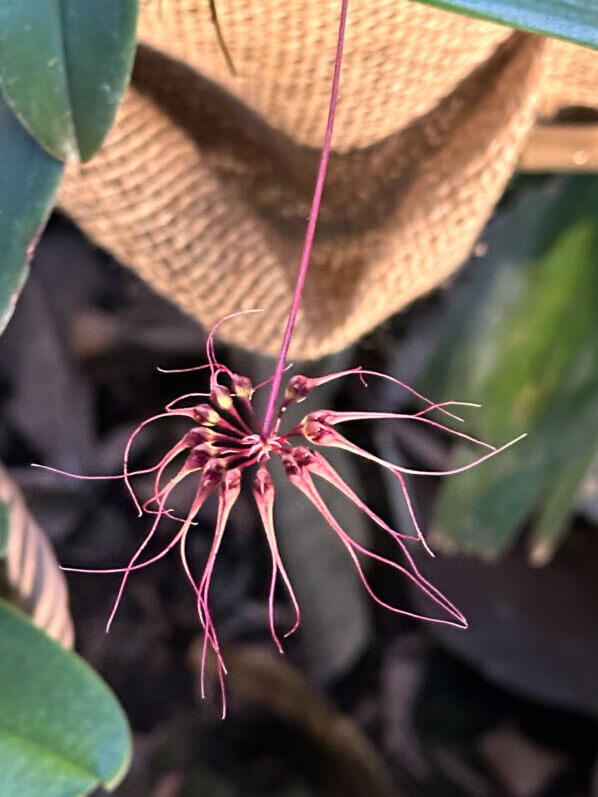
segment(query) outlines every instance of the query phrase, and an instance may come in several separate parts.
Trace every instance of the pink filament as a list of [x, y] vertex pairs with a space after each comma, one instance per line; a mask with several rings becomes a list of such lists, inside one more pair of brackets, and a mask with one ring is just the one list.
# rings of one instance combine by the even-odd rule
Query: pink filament
[[[321, 445], [340, 448], [376, 463], [396, 474], [400, 474], [424, 476], [446, 476], [464, 472], [473, 468], [507, 449], [526, 437], [525, 433], [497, 448], [494, 448], [488, 453], [460, 467], [438, 471], [427, 471], [408, 468], [396, 465], [380, 458], [357, 446], [337, 432], [330, 429], [326, 439]], [[317, 446], [321, 444], [314, 441]]]
[[[208, 559], [199, 585], [196, 590], [198, 615], [204, 631], [200, 680], [202, 697], [205, 697], [205, 681], [207, 646], [209, 641], [217, 659], [222, 698], [222, 719], [226, 714], [226, 704], [223, 677], [226, 672], [225, 666], [221, 656], [218, 640], [209, 610], [209, 590], [215, 562], [222, 540], [230, 513], [238, 497], [240, 490], [240, 472], [230, 471], [220, 489], [217, 520], [215, 533]], [[234, 478], [234, 484], [230, 483]]]
[[263, 496], [258, 490], [254, 488], [254, 497], [266, 536], [271, 555], [272, 566], [268, 605], [269, 609], [269, 623], [272, 638], [279, 652], [283, 654], [283, 648], [276, 631], [275, 622], [274, 600], [277, 580], [279, 573], [286, 588], [295, 612], [295, 623], [283, 636], [287, 637], [294, 633], [300, 625], [301, 617], [299, 605], [289, 577], [282, 561], [278, 548], [274, 526], [273, 518], [274, 488]]
[[[307, 496], [337, 534], [347, 549], [356, 567], [361, 580], [368, 593], [379, 605], [393, 612], [417, 619], [464, 628], [467, 627], [466, 619], [452, 603], [436, 589], [431, 587], [415, 567], [415, 572], [411, 572], [396, 562], [381, 556], [360, 545], [347, 534], [338, 523], [319, 494], [309, 474], [301, 468], [301, 474], [290, 477], [292, 482]], [[372, 559], [395, 569], [405, 575], [436, 603], [456, 619], [450, 620], [425, 616], [392, 606], [381, 599], [374, 593], [366, 578], [355, 551], [357, 551]], [[414, 567], [412, 558], [407, 554], [409, 563]], [[401, 542], [397, 540], [405, 554], [406, 550]]]
[[147, 419], [137, 426], [129, 438], [125, 448], [123, 460], [123, 476], [126, 487], [132, 498], [135, 506], [138, 512], [138, 516], [141, 517], [143, 513], [138, 500], [130, 482], [129, 477], [134, 474], [129, 472], [128, 467], [129, 458], [132, 445], [137, 436], [146, 426], [155, 421], [164, 418], [168, 418], [180, 416], [187, 417], [187, 412], [178, 410], [180, 411], [161, 413]]
[[421, 411], [417, 414], [384, 412], [335, 412], [331, 411], [329, 415], [326, 419], [326, 423], [333, 425], [344, 422], [349, 422], [361, 420], [386, 420], [390, 419], [401, 420], [412, 420], [426, 424], [434, 427], [472, 443], [486, 448], [496, 452], [496, 447], [486, 442], [454, 429], [428, 418], [424, 414], [443, 405], [438, 404]]
[[402, 534], [393, 529], [384, 521], [366, 504], [358, 496], [346, 482], [342, 479], [338, 473], [322, 455], [317, 452], [313, 452], [315, 459], [313, 463], [305, 466], [309, 472], [316, 475], [332, 484], [378, 525], [394, 537], [400, 537], [404, 539], [415, 540], [419, 540], [421, 535], [414, 537], [410, 535]]

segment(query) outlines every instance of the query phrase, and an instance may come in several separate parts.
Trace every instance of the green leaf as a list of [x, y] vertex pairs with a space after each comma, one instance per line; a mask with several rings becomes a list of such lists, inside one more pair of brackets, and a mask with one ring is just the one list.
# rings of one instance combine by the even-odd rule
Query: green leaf
[[418, 0], [420, 2], [446, 10], [458, 12], [473, 17], [492, 21], [509, 26], [566, 40], [598, 49], [598, 11], [595, 0]]
[[54, 198], [62, 173], [62, 164], [46, 153], [21, 125], [5, 102], [0, 98], [0, 333], [4, 329], [11, 316], [28, 271], [28, 262], [32, 254], [35, 243], [41, 232], [53, 205]]
[[1, 797], [74, 797], [87, 794], [100, 784], [112, 790], [122, 780], [130, 762], [130, 735], [125, 717], [111, 691], [80, 657], [61, 648], [6, 603], [0, 601], [0, 750]]
[[543, 564], [551, 558], [553, 552], [560, 541], [566, 529], [566, 521], [576, 498], [580, 491], [583, 480], [591, 465], [598, 447], [598, 436], [589, 434], [586, 446], [580, 447], [580, 453], [569, 462], [565, 468], [559, 470], [552, 482], [547, 483], [545, 494], [545, 499], [538, 518], [533, 528], [531, 546], [531, 558], [533, 563], [538, 565]]
[[[536, 501], [543, 485], [543, 471], [534, 455], [533, 447], [528, 439], [519, 444], [513, 451], [506, 451], [495, 459], [459, 475], [448, 477], [441, 489], [434, 508], [432, 541], [434, 545], [447, 550], [460, 550], [487, 558], [495, 557], [508, 547]], [[469, 448], [459, 446], [450, 465], [460, 466], [474, 459], [476, 454]]]
[[[497, 555], [509, 547], [534, 509], [538, 514], [533, 541], [534, 561], [544, 561], [562, 536], [579, 488], [598, 447], [598, 315], [595, 302], [598, 295], [598, 178], [572, 177], [530, 191], [507, 211], [487, 236], [488, 254], [474, 265], [472, 281], [439, 324], [437, 349], [427, 370], [424, 389], [435, 396], [466, 399], [483, 404], [471, 417], [472, 433], [498, 445], [526, 431], [529, 436], [518, 445], [475, 469], [444, 481], [435, 510], [434, 534], [438, 542], [487, 556]], [[473, 449], [460, 446], [454, 456], [459, 465], [476, 457]]]
[[7, 100], [25, 126], [47, 151], [59, 159], [73, 161], [89, 159], [97, 151], [110, 127], [129, 78], [133, 60], [138, 2], [134, 0], [4, 0], [0, 5], [0, 86]]

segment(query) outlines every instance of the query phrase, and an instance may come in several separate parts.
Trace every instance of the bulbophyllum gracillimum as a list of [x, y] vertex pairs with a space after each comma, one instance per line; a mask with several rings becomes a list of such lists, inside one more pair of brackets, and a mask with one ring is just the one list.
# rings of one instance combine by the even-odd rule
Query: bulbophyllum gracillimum
[[[294, 623], [283, 635], [291, 635], [300, 625], [300, 608], [279, 551], [275, 529], [275, 490], [269, 469], [272, 462], [279, 459], [289, 480], [316, 509], [344, 545], [368, 594], [381, 606], [395, 613], [466, 628], [466, 618], [446, 597], [422, 576], [405, 542], [419, 542], [429, 551], [413, 509], [405, 479], [406, 475], [450, 475], [472, 468], [517, 441], [498, 448], [446, 425], [446, 419], [462, 420], [451, 411], [458, 402], [435, 403], [391, 376], [358, 368], [314, 378], [298, 375], [291, 376], [280, 394], [288, 352], [306, 278], [330, 151], [339, 84], [348, 0], [342, 0], [337, 50], [328, 119], [315, 190], [294, 296], [276, 367], [271, 378], [255, 388], [248, 377], [235, 373], [216, 357], [214, 339], [221, 320], [207, 337], [207, 364], [198, 367], [210, 371], [207, 392], [181, 396], [166, 406], [165, 411], [143, 422], [132, 434], [125, 448], [123, 473], [113, 478], [123, 478], [139, 512], [153, 518], [148, 533], [126, 566], [107, 570], [77, 570], [81, 572], [122, 573], [121, 584], [107, 625], [110, 629], [131, 573], [144, 569], [178, 547], [182, 566], [194, 595], [198, 617], [204, 633], [201, 681], [203, 694], [207, 655], [210, 648], [216, 659], [225, 713], [224, 677], [226, 670], [209, 605], [210, 584], [227, 522], [242, 489], [251, 489], [271, 557], [271, 573], [268, 600], [270, 633], [279, 652], [283, 650], [275, 619], [275, 591], [280, 580], [294, 608]], [[409, 469], [384, 460], [351, 442], [337, 428], [350, 421], [374, 421], [383, 419], [429, 425], [480, 447], [480, 455], [467, 465], [440, 473]], [[340, 412], [324, 409], [310, 412], [291, 428], [285, 428], [286, 411], [291, 405], [299, 403], [324, 383], [354, 375], [388, 379], [412, 393], [422, 406], [412, 413]], [[376, 514], [330, 464], [324, 452], [337, 447], [386, 469], [394, 476], [411, 518], [410, 529], [395, 530]], [[385, 558], [359, 543], [334, 517], [320, 493], [317, 480], [329, 482], [396, 543], [398, 559]], [[435, 604], [438, 612], [428, 618], [387, 602], [376, 594], [363, 568], [363, 560], [371, 560], [392, 569], [409, 580]], [[129, 471], [129, 455], [135, 438], [149, 423], [178, 416], [187, 419], [190, 425], [183, 437], [152, 467], [143, 471]], [[213, 539], [204, 569], [198, 579], [187, 558], [186, 548], [196, 517], [209, 497], [215, 497], [218, 509]], [[186, 480], [194, 482], [194, 497], [185, 517], [175, 517], [168, 505], [173, 491]], [[158, 553], [148, 556], [146, 550], [156, 535], [164, 516], [178, 523], [176, 532]], [[154, 472], [153, 495], [142, 504], [137, 497], [131, 481], [132, 477]], [[254, 391], [269, 384], [270, 391], [264, 419], [259, 418], [253, 406]], [[194, 399], [184, 407], [180, 403]]]

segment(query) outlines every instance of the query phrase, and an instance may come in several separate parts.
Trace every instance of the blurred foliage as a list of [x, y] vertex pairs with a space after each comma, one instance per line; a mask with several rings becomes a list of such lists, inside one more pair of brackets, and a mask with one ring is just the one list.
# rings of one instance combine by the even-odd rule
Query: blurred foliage
[[76, 655], [66, 651], [4, 602], [0, 600], [0, 638], [2, 642], [2, 655], [0, 659], [0, 771], [2, 775], [1, 797], [77, 797], [88, 793], [101, 784], [110, 789], [118, 785], [128, 767], [130, 756], [130, 737], [126, 720], [113, 695], [88, 665]]
[[[438, 343], [423, 381], [423, 388], [435, 397], [465, 399], [482, 403], [482, 409], [473, 411], [470, 424], [474, 434], [498, 445], [526, 431], [529, 437], [482, 466], [445, 480], [434, 509], [433, 531], [438, 543], [487, 556], [495, 556], [507, 550], [532, 513], [532, 560], [540, 564], [548, 559], [567, 527], [568, 518], [583, 478], [598, 450], [598, 315], [595, 308], [598, 295], [598, 177], [567, 177], [530, 190], [506, 209], [484, 238], [488, 249], [472, 271], [471, 280], [438, 323]], [[452, 460], [456, 466], [474, 458], [472, 448], [459, 445]]]
[[[8, 323], [24, 283], [37, 241], [50, 213], [63, 169], [61, 160], [89, 159], [104, 141], [129, 77], [135, 46], [137, 0], [65, 0], [41, 4], [32, 0], [20, 0], [0, 4], [0, 239], [3, 255], [0, 265], [0, 334]], [[51, 797], [69, 797], [88, 793], [100, 783], [114, 787], [127, 769], [130, 752], [127, 723], [113, 696], [94, 673], [75, 656], [63, 650], [2, 601], [0, 607], [0, 765], [3, 797], [26, 797], [43, 793]], [[0, 592], [31, 614], [35, 623], [68, 646], [72, 644], [73, 634], [64, 581], [45, 535], [29, 515], [20, 494], [6, 472], [0, 469]]]
[[73, 647], [73, 631], [65, 583], [48, 540], [28, 512], [20, 492], [6, 471], [0, 467], [0, 594], [30, 615], [37, 628], [0, 598], [0, 764], [2, 797], [36, 797], [41, 793], [55, 797], [73, 797], [89, 793], [97, 784], [116, 785], [128, 767], [130, 745], [126, 720], [110, 691], [82, 660], [58, 645]]
[[446, 10], [459, 12], [470, 16], [489, 20], [514, 27], [571, 41], [580, 44], [598, 48], [598, 30], [596, 0], [528, 0], [419, 0], [424, 3]]
[[[549, 759], [524, 759], [526, 783], [532, 776], [541, 784], [526, 790], [528, 797], [588, 795], [596, 753], [596, 721], [588, 718], [596, 706], [595, 648], [592, 624], [596, 611], [594, 527], [576, 527], [549, 566], [532, 572], [518, 552], [491, 565], [469, 557], [425, 558], [426, 574], [467, 613], [471, 630], [430, 638], [443, 627], [409, 623], [367, 604], [369, 646], [325, 687], [336, 714], [358, 726], [390, 766], [398, 793], [410, 797], [502, 795], [521, 797], [521, 789], [500, 785], [521, 772], [521, 748], [532, 743]], [[60, 561], [73, 567], [112, 567], [126, 560], [140, 532], [125, 490], [120, 482], [68, 480], [27, 466], [32, 459], [83, 473], [118, 473], [124, 443], [137, 424], [176, 394], [199, 389], [197, 373], [163, 376], [154, 369], [197, 366], [205, 340], [197, 325], [91, 244], [67, 220], [55, 217], [42, 241], [24, 296], [0, 348], [1, 451], [41, 524], [57, 543]], [[364, 784], [352, 773], [361, 760], [355, 754], [342, 772], [330, 748], [337, 735], [316, 736], [276, 708], [284, 702], [309, 716], [313, 701], [273, 679], [266, 660], [260, 677], [239, 666], [234, 649], [240, 645], [263, 646], [271, 665], [293, 664], [302, 674], [309, 670], [311, 651], [306, 628], [286, 641], [284, 658], [272, 650], [264, 598], [269, 585], [269, 560], [250, 495], [231, 519], [211, 594], [230, 674], [227, 681], [230, 713], [222, 724], [217, 683], [210, 685], [205, 703], [198, 694], [196, 653], [201, 647], [195, 603], [175, 557], [167, 557], [153, 572], [133, 578], [111, 635], [103, 634], [119, 577], [71, 576], [71, 604], [78, 630], [78, 649], [108, 680], [122, 700], [136, 734], [135, 765], [116, 793], [121, 797], [182, 797], [211, 796], [330, 797], [330, 784]], [[419, 344], [407, 357], [385, 324], [347, 363], [384, 367], [411, 382], [422, 357], [424, 315], [458, 298], [459, 285], [476, 276], [477, 261], [446, 289], [417, 304], [396, 320]], [[358, 380], [347, 379], [324, 404], [339, 411], [358, 407], [389, 408], [399, 392], [383, 380], [372, 380], [366, 392]], [[320, 584], [310, 601], [341, 601], [348, 585], [337, 569], [349, 563], [345, 555], [332, 562], [319, 553]], [[140, 440], [131, 465], [143, 467], [157, 461], [176, 434], [155, 423]], [[391, 510], [376, 469], [359, 469], [360, 491], [387, 520]], [[189, 555], [195, 565], [204, 562], [212, 539], [209, 515], [194, 531]], [[409, 600], [402, 582], [376, 567], [369, 574], [376, 589], [396, 600]], [[337, 629], [326, 606], [321, 611], [322, 658], [347, 629]], [[494, 735], [511, 733], [510, 751], [498, 762], [486, 751]], [[439, 482], [419, 480], [422, 520]], [[247, 356], [217, 343], [219, 355], [234, 368], [247, 364]], [[427, 467], [428, 446], [404, 449], [404, 457]], [[353, 432], [363, 445], [372, 445], [370, 424], [356, 424]], [[338, 544], [333, 534], [312, 529], [321, 546]], [[282, 628], [289, 611], [281, 593], [276, 613]], [[447, 450], [438, 434], [429, 439], [445, 463]], [[518, 180], [506, 209], [529, 185]], [[250, 372], [257, 383], [271, 374], [265, 361], [262, 372]], [[312, 533], [304, 526], [289, 527], [290, 534]], [[569, 720], [554, 704], [573, 709]], [[64, 262], [77, 262], [73, 272], [61, 267]], [[381, 552], [392, 552], [378, 536]], [[439, 647], [452, 650], [458, 659], [447, 656]], [[390, 421], [383, 433], [392, 442]], [[388, 368], [383, 358], [392, 356], [397, 358]], [[421, 716], [426, 694], [429, 714]], [[433, 656], [439, 660], [428, 676]]]
[[0, 332], [2, 332], [12, 315], [17, 298], [27, 275], [28, 265], [36, 240], [42, 229], [52, 208], [55, 193], [62, 175], [62, 164], [44, 151], [22, 126], [0, 96], [0, 203], [0, 242], [2, 253], [0, 268]]

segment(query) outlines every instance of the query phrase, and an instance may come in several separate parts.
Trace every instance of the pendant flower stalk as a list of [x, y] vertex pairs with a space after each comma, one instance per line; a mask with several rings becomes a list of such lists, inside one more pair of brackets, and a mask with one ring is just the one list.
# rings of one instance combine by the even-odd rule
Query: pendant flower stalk
[[[282, 635], [284, 639], [296, 631], [301, 621], [299, 603], [279, 552], [275, 530], [275, 488], [268, 469], [272, 460], [279, 459], [290, 482], [309, 500], [344, 545], [368, 594], [379, 605], [393, 613], [466, 629], [468, 623], [459, 609], [421, 574], [406, 544], [420, 542], [430, 554], [408, 492], [405, 476], [437, 476], [461, 473], [500, 453], [520, 438], [498, 448], [447, 425], [448, 421], [462, 421], [452, 410], [470, 403], [449, 401], [435, 403], [394, 377], [359, 367], [315, 378], [295, 374], [287, 382], [281, 398], [280, 390], [307, 273], [325, 179], [339, 89], [348, 0], [341, 0], [338, 42], [328, 120], [310, 216], [294, 296], [276, 367], [271, 379], [255, 387], [249, 378], [234, 372], [216, 358], [214, 339], [219, 326], [238, 312], [219, 321], [208, 335], [206, 346], [207, 363], [195, 369], [210, 372], [207, 392], [181, 395], [165, 407], [164, 411], [142, 422], [128, 440], [124, 454], [123, 472], [117, 476], [76, 478], [123, 478], [140, 515], [154, 516], [149, 531], [126, 566], [102, 570], [63, 568], [82, 573], [121, 573], [121, 583], [106, 628], [110, 630], [130, 575], [155, 563], [177, 547], [183, 568], [194, 594], [199, 622], [204, 632], [200, 690], [204, 696], [207, 655], [210, 649], [215, 656], [222, 697], [222, 716], [227, 712], [224, 681], [226, 669], [209, 605], [211, 581], [227, 523], [248, 474], [252, 470], [252, 494], [268, 545], [271, 561], [268, 609], [270, 632], [277, 650], [284, 652], [275, 617], [275, 592], [281, 583], [295, 612], [292, 624]], [[468, 464], [441, 472], [406, 468], [384, 460], [353, 443], [336, 429], [342, 423], [381, 420], [424, 424], [480, 447], [480, 455]], [[300, 403], [326, 382], [352, 377], [385, 379], [410, 392], [423, 406], [414, 413], [344, 412], [323, 409], [311, 412], [285, 432], [284, 421], [288, 407]], [[396, 479], [411, 520], [411, 528], [396, 531], [372, 510], [330, 464], [322, 451], [336, 447], [388, 470]], [[366, 514], [372, 522], [390, 536], [397, 549], [397, 560], [381, 556], [356, 540], [335, 518], [318, 490], [317, 479], [329, 483]], [[405, 577], [435, 605], [438, 613], [426, 617], [378, 597], [363, 568], [364, 560], [388, 567]], [[135, 439], [150, 424], [169, 418], [184, 418], [191, 426], [181, 439], [150, 469], [131, 471], [128, 464]], [[197, 516], [206, 501], [214, 495], [218, 503], [216, 525], [206, 564], [198, 581], [188, 560], [186, 546]], [[185, 480], [195, 483], [195, 495], [186, 516], [178, 517], [167, 506], [172, 493]], [[179, 525], [168, 543], [152, 557], [145, 554], [166, 517]], [[131, 482], [136, 476], [154, 474], [152, 496], [141, 503]], [[255, 392], [271, 384], [264, 420], [260, 421], [253, 405]]]

